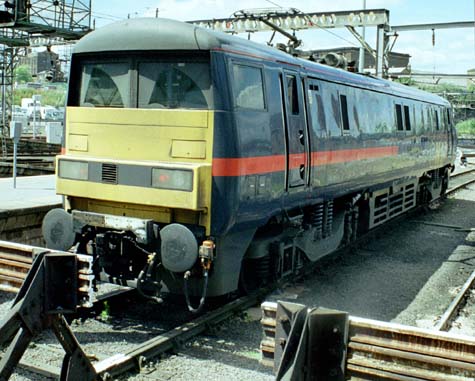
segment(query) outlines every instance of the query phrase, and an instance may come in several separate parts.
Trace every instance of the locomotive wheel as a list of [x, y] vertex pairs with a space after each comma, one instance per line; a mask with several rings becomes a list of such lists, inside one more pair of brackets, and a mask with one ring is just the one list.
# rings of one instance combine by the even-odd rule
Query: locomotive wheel
[[445, 169], [444, 174], [442, 179], [441, 192], [441, 198], [445, 199], [446, 197], [446, 192], [448, 188], [449, 184], [449, 168]]
[[428, 205], [432, 198], [431, 192], [428, 190], [426, 185], [422, 185], [419, 192], [418, 197], [419, 197], [418, 204], [424, 206]]
[[242, 294], [246, 295], [251, 293], [266, 285], [270, 281], [271, 267], [270, 255], [265, 256], [260, 258], [250, 259], [244, 259], [242, 262], [240, 274], [239, 279], [239, 290]]
[[247, 295], [258, 289], [259, 285], [254, 274], [253, 273], [251, 265], [247, 262], [250, 260], [243, 260], [240, 273], [239, 280], [239, 290], [242, 295]]

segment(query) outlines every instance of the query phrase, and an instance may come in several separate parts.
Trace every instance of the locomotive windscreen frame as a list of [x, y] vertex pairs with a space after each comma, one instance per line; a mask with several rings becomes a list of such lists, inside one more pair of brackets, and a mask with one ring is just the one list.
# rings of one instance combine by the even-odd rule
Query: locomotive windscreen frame
[[80, 55], [73, 60], [71, 68], [71, 79], [70, 83], [77, 87], [77, 91], [69, 91], [68, 106], [91, 107], [137, 108], [145, 108], [173, 109], [177, 108], [198, 109], [213, 109], [213, 95], [210, 68], [210, 59], [208, 54], [166, 52], [152, 53], [136, 52], [136, 55], [130, 54], [107, 54], [100, 58]]

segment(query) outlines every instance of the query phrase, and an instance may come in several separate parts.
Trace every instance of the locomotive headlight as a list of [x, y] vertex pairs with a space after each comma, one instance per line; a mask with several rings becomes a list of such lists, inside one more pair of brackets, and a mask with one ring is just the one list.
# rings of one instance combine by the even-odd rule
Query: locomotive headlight
[[174, 169], [156, 168], [152, 168], [152, 187], [175, 190], [189, 191], [193, 191], [193, 172], [190, 170]]
[[58, 173], [59, 177], [62, 178], [77, 180], [88, 180], [88, 162], [77, 161], [59, 160]]

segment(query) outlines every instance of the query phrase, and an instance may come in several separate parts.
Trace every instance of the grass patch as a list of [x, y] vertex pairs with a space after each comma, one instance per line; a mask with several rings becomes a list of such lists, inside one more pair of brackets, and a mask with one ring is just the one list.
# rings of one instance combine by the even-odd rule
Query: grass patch
[[99, 319], [105, 322], [107, 322], [111, 320], [110, 311], [110, 306], [108, 302], [109, 301], [104, 301], [103, 308], [103, 309], [100, 314]]
[[457, 133], [460, 137], [460, 135], [475, 135], [475, 118], [473, 118], [457, 123], [456, 126]]
[[30, 98], [34, 95], [41, 95], [41, 105], [48, 105], [56, 107], [64, 107], [66, 98], [66, 85], [61, 83], [59, 84], [53, 84], [57, 86], [57, 89], [53, 90], [25, 88], [23, 89], [16, 89], [14, 93], [14, 105], [21, 105], [21, 98]]

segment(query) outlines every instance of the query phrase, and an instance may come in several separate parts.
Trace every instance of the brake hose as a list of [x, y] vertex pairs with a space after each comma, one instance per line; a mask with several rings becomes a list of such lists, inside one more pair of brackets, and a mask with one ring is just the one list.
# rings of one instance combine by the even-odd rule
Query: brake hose
[[204, 281], [202, 295], [200, 302], [197, 308], [195, 308], [191, 305], [189, 297], [188, 288], [188, 278], [190, 277], [191, 273], [190, 271], [186, 271], [184, 275], [184, 292], [187, 305], [189, 311], [193, 313], [197, 313], [201, 311], [204, 305], [206, 297], [207, 292], [208, 280], [208, 270], [205, 269], [203, 272]]

